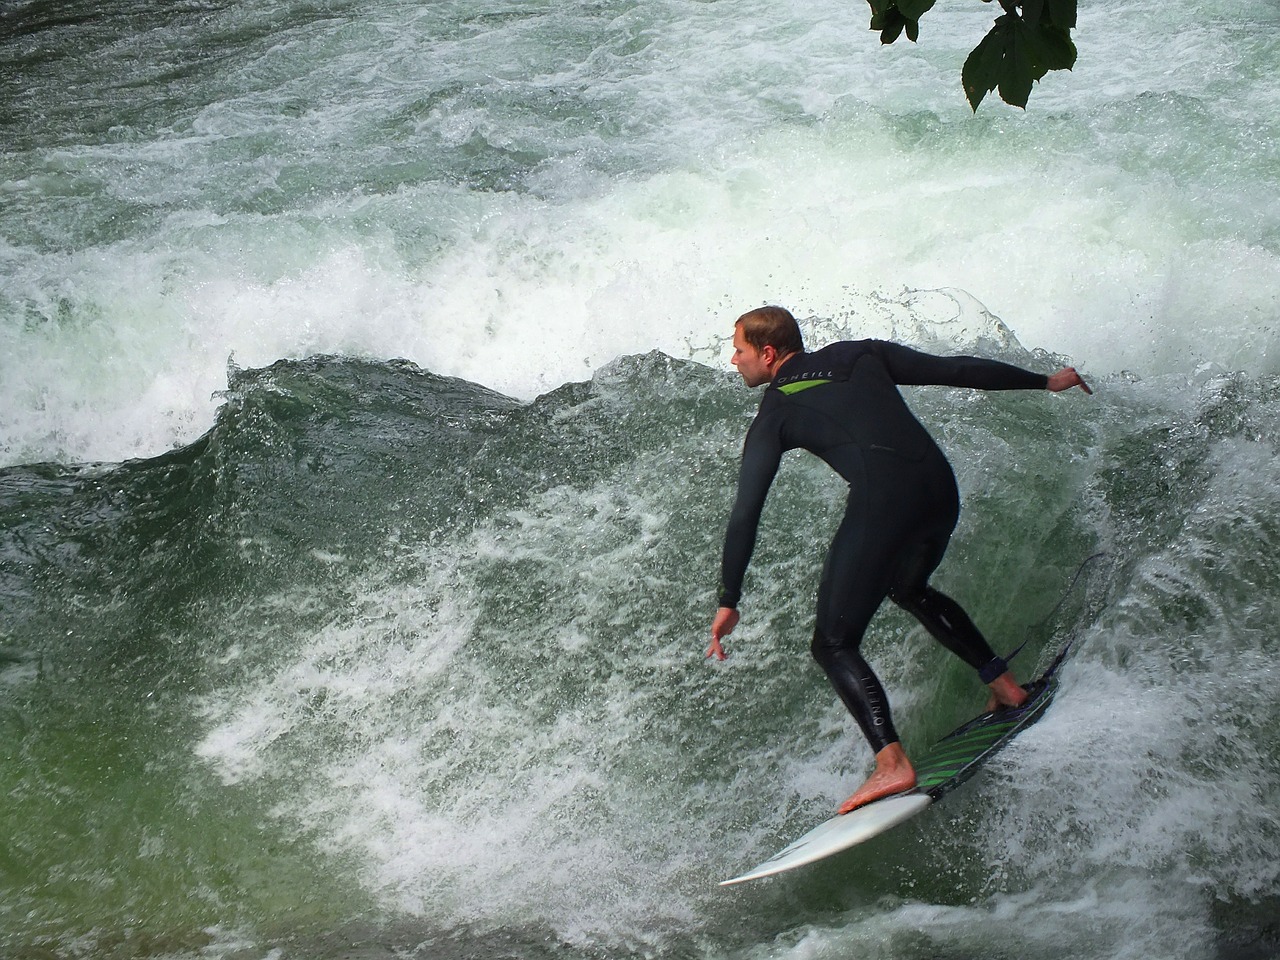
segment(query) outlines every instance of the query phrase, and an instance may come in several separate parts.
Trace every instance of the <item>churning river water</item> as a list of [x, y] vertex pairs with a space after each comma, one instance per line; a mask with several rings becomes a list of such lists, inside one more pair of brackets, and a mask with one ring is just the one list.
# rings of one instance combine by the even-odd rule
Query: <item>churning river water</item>
[[[959, 85], [960, 64], [991, 23], [993, 5], [951, 0], [925, 16], [919, 44], [881, 48], [861, 4], [798, 0], [364, 2], [1, 0], [0, 5], [0, 957], [13, 958], [821, 960], [851, 958], [1259, 958], [1280, 956], [1280, 713], [1275, 696], [1280, 605], [1280, 5], [1273, 0], [1082, 3], [1076, 69], [1044, 78], [1024, 113], [991, 100], [972, 116]], [[1069, 636], [1077, 643], [1050, 714], [946, 802], [856, 852], [788, 876], [728, 890], [715, 886], [827, 815], [869, 769], [867, 750], [807, 652], [814, 584], [844, 493], [822, 465], [789, 457], [770, 500], [729, 661], [703, 661], [737, 456], [757, 399], [726, 366], [733, 317], [766, 301], [792, 307], [814, 346], [835, 337], [888, 336], [937, 352], [976, 352], [1046, 371], [1070, 361], [1092, 380], [1095, 397], [910, 388], [908, 400], [953, 459], [966, 506], [938, 584], [961, 601], [1027, 675]], [[909, 748], [927, 744], [982, 706], [974, 677], [895, 609], [882, 611], [866, 640]]]

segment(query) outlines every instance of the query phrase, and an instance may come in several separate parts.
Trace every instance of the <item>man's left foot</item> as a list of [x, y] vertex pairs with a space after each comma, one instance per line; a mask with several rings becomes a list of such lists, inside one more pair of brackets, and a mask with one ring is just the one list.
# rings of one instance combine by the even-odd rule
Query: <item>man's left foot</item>
[[1027, 690], [1017, 684], [1012, 672], [1007, 671], [988, 685], [992, 692], [986, 706], [986, 712], [992, 712], [1001, 707], [1018, 707], [1024, 704], [1029, 696]]

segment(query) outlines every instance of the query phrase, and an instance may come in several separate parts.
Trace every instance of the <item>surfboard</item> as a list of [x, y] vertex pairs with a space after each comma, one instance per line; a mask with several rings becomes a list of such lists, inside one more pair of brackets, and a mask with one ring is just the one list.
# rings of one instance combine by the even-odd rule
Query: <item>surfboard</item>
[[956, 728], [937, 742], [933, 748], [915, 762], [918, 785], [910, 791], [880, 799], [841, 816], [836, 816], [822, 823], [768, 859], [740, 875], [719, 883], [724, 887], [774, 875], [801, 867], [841, 852], [882, 833], [919, 814], [962, 783], [1015, 736], [1041, 717], [1052, 701], [1058, 683], [1056, 672], [1069, 650], [1069, 643], [1055, 658], [1043, 675], [1029, 685], [1030, 696], [1021, 707], [984, 713]]

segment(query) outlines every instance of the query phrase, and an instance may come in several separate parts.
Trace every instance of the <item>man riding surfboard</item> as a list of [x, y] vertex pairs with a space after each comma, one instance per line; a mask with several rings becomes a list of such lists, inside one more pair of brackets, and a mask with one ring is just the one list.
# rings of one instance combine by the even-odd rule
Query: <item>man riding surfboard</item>
[[858, 649], [868, 624], [885, 596], [915, 616], [938, 641], [974, 668], [991, 690], [994, 705], [1020, 706], [1027, 694], [957, 602], [931, 587], [927, 581], [941, 560], [958, 519], [959, 499], [954, 475], [944, 455], [904, 402], [897, 386], [932, 384], [991, 390], [1044, 389], [1059, 392], [1078, 386], [1092, 392], [1073, 367], [1047, 376], [996, 361], [970, 357], [938, 357], [880, 340], [844, 341], [807, 354], [796, 319], [782, 307], [768, 306], [744, 313], [735, 323], [732, 362], [749, 388], [768, 384], [744, 444], [737, 495], [727, 527], [718, 602], [707, 657], [726, 658], [722, 643], [739, 622], [738, 603], [767, 493], [785, 450], [802, 448], [820, 457], [850, 484], [846, 512], [829, 549], [819, 586], [812, 652], [875, 752], [875, 768], [869, 779], [839, 807], [839, 814], [916, 786], [916, 774], [893, 727], [886, 692]]

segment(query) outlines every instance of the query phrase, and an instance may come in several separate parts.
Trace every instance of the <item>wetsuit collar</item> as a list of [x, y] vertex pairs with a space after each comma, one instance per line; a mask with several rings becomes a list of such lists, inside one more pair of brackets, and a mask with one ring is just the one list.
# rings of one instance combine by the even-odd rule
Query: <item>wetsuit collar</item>
[[770, 386], [776, 385], [779, 379], [787, 368], [799, 359], [807, 355], [805, 351], [798, 351], [787, 356], [775, 371], [772, 379], [770, 382]]

